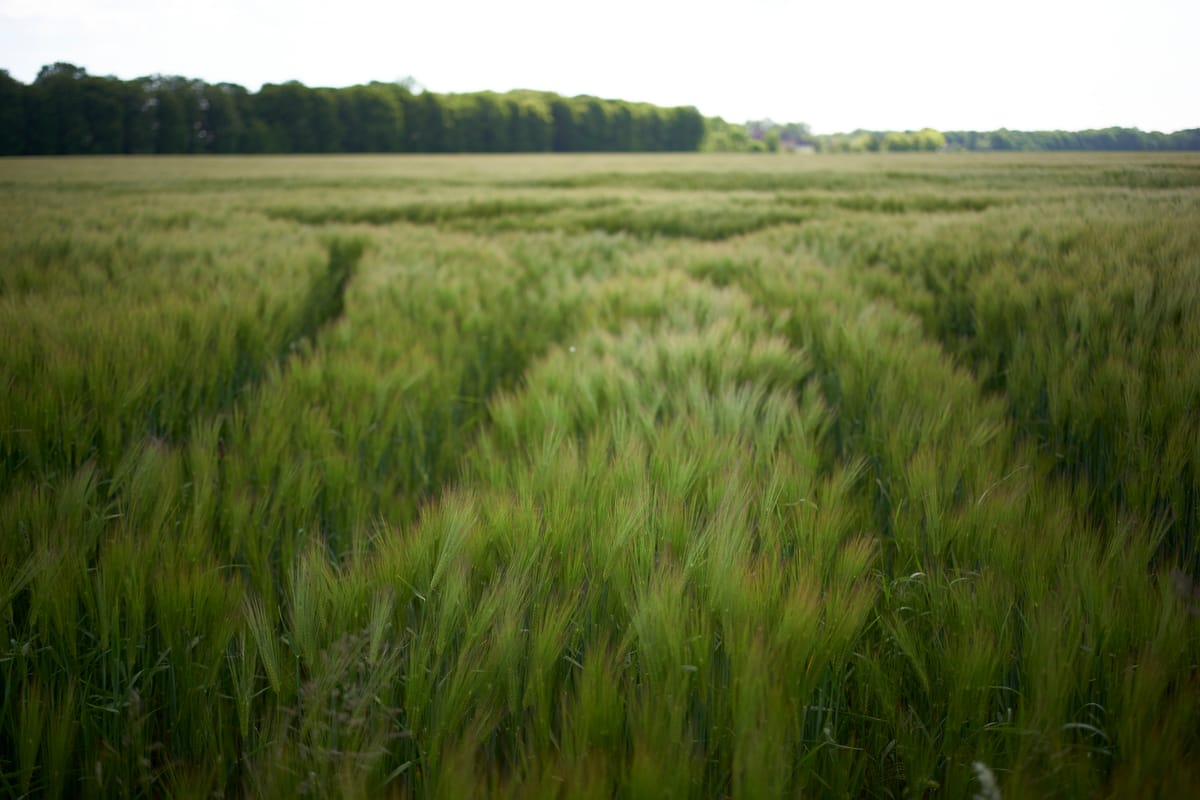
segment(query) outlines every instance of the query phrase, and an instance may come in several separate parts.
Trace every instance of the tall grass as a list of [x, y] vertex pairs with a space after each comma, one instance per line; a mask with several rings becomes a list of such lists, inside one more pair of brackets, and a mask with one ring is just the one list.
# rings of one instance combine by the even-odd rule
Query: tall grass
[[1194, 411], [1200, 404], [1200, 389], [1191, 363], [1200, 343], [1197, 321], [1197, 202], [1194, 193], [1173, 190], [1137, 195], [1101, 192], [1088, 203], [1077, 197], [989, 214], [985, 220], [944, 218], [916, 229], [875, 217], [834, 219], [801, 232], [803, 247], [855, 273], [854, 280], [878, 296], [920, 316], [925, 330], [975, 371], [985, 386], [1006, 396], [1011, 418], [1020, 430], [1057, 459], [1062, 476], [1085, 485], [1092, 513], [1114, 519], [1127, 514], [1167, 529], [1166, 547], [1196, 563], [1200, 519], [1196, 493], [1200, 480], [1200, 423]]
[[5, 333], [0, 524], [0, 788], [15, 796], [331, 795], [336, 796], [1188, 796], [1199, 791], [1198, 625], [1193, 605], [1197, 470], [1195, 160], [1132, 157], [748, 159], [744, 158], [302, 159], [6, 162], [0, 318]]

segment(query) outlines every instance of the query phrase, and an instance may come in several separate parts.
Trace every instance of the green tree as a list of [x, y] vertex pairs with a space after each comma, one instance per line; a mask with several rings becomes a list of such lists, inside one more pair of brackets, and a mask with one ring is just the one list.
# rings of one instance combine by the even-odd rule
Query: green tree
[[29, 152], [36, 154], [74, 154], [86, 152], [90, 146], [90, 132], [84, 112], [82, 82], [87, 76], [86, 70], [67, 63], [59, 62], [42, 68], [31, 86], [28, 111], [31, 118], [28, 138]]
[[1173, 149], [1186, 150], [1200, 150], [1200, 128], [1183, 130], [1173, 133], [1168, 136], [1168, 146]]
[[186, 110], [180, 97], [173, 92], [160, 90], [152, 96], [154, 123], [154, 152], [162, 154], [188, 152], [188, 131]]
[[907, 151], [912, 149], [912, 143], [908, 135], [900, 132], [891, 131], [884, 134], [882, 138], [880, 149], [887, 152], [900, 152]]
[[202, 106], [204, 113], [203, 138], [206, 151], [217, 153], [232, 153], [241, 152], [246, 145], [246, 116], [249, 109], [249, 98], [247, 90], [242, 86], [226, 83], [205, 86], [203, 95]]
[[577, 149], [582, 151], [595, 152], [611, 149], [609, 137], [609, 120], [607, 108], [603, 102], [596, 98], [588, 98], [583, 100], [578, 112], [579, 126], [577, 136]]
[[190, 82], [183, 78], [172, 76], [152, 76], [149, 82], [153, 118], [154, 148], [155, 153], [185, 153], [190, 152], [199, 112], [198, 98], [194, 96]]
[[613, 104], [609, 112], [609, 140], [612, 150], [626, 152], [633, 150], [633, 113], [628, 103], [618, 102]]
[[1002, 129], [990, 133], [989, 144], [990, 149], [1004, 151], [1015, 149], [1013, 139], [1009, 131]]
[[88, 145], [85, 151], [96, 154], [111, 154], [124, 152], [124, 122], [123, 83], [117, 79], [88, 76], [80, 80], [81, 85], [84, 115], [88, 126]]
[[634, 149], [638, 151], [657, 151], [665, 149], [663, 138], [663, 125], [657, 108], [645, 105], [637, 105], [633, 111]]
[[554, 123], [549, 104], [544, 95], [537, 93], [523, 93], [510, 94], [512, 128], [514, 132], [513, 149], [519, 152], [546, 152], [553, 147]]
[[0, 155], [19, 155], [25, 151], [26, 144], [25, 140], [27, 124], [25, 111], [26, 87], [11, 76], [7, 70], [0, 70]]
[[718, 117], [705, 120], [705, 133], [700, 146], [702, 150], [712, 152], [751, 152], [757, 143], [751, 140], [747, 125], [727, 123], [724, 119]]
[[344, 152], [344, 130], [339, 116], [337, 94], [336, 90], [326, 89], [315, 89], [310, 96], [311, 128], [314, 138], [315, 152], [328, 153]]
[[416, 95], [405, 110], [406, 148], [411, 151], [432, 153], [443, 152], [446, 148], [447, 123], [445, 110], [442, 103], [433, 92], [423, 91]]
[[286, 153], [293, 152], [309, 153], [318, 151], [317, 136], [314, 126], [314, 99], [312, 91], [299, 82], [293, 81], [283, 84], [267, 84], [262, 87], [256, 98], [257, 115], [269, 129], [269, 151]]
[[367, 152], [397, 152], [403, 150], [404, 132], [402, 109], [396, 97], [385, 85], [374, 83], [365, 87], [358, 87], [355, 91], [360, 106], [364, 140]]
[[404, 137], [404, 121], [402, 108], [394, 94], [384, 84], [374, 83], [369, 85], [352, 87], [338, 91], [339, 120], [343, 130], [343, 141], [347, 152], [395, 152], [403, 149]]
[[929, 128], [925, 128], [913, 135], [916, 149], [928, 152], [934, 152], [946, 149], [946, 137], [939, 131]]
[[697, 150], [704, 135], [704, 123], [702, 115], [693, 107], [677, 107], [666, 110], [666, 139], [664, 149], [676, 151], [692, 151]]
[[470, 140], [473, 144], [468, 149], [474, 152], [508, 152], [512, 150], [509, 134], [509, 121], [507, 113], [507, 105], [499, 102], [493, 93], [487, 92], [470, 95], [464, 108], [466, 123], [471, 130]]
[[550, 111], [552, 119], [553, 128], [552, 149], [557, 152], [570, 152], [576, 150], [577, 128], [575, 113], [571, 104], [563, 98], [556, 97], [550, 104]]
[[120, 92], [123, 120], [123, 139], [122, 152], [128, 154], [146, 154], [154, 152], [154, 105], [152, 101], [148, 78], [141, 78], [122, 83]]

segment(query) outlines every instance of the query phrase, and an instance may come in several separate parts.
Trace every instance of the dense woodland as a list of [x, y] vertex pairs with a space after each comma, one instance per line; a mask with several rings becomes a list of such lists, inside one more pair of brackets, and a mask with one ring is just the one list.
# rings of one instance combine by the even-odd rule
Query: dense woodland
[[310, 88], [298, 82], [264, 85], [256, 94], [239, 85], [157, 75], [127, 81], [91, 75], [76, 65], [58, 63], [44, 67], [30, 86], [0, 69], [0, 155], [259, 153], [627, 152], [650, 151], [778, 152], [805, 149], [832, 152], [1119, 150], [1200, 150], [1200, 128], [1168, 134], [1121, 127], [1084, 131], [866, 131], [815, 136], [804, 123], [779, 124], [768, 119], [738, 123], [703, 117], [695, 107], [665, 107], [585, 96], [566, 98], [553, 93], [528, 90], [450, 94], [416, 91], [406, 83], [374, 83], [343, 88]]
[[311, 88], [297, 82], [264, 85], [257, 94], [230, 83], [211, 84], [181, 77], [151, 76], [129, 81], [91, 75], [75, 65], [60, 63], [44, 68], [28, 87], [0, 70], [0, 155], [203, 153], [486, 152], [686, 151], [698, 149], [705, 132], [705, 120], [694, 107], [669, 108], [588, 97], [566, 98], [547, 92], [443, 94], [414, 90], [404, 83], [375, 83], [339, 89]]

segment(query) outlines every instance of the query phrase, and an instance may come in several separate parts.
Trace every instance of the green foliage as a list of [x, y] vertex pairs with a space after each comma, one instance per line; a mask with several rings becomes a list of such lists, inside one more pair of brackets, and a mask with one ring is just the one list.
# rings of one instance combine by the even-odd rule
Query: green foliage
[[803, 123], [780, 124], [767, 120], [735, 124], [703, 116], [693, 107], [662, 108], [647, 104], [580, 96], [571, 98], [527, 90], [440, 95], [427, 91], [414, 94], [409, 83], [374, 83], [340, 89], [309, 88], [295, 81], [266, 85], [255, 95], [233, 84], [210, 85], [181, 77], [155, 75], [127, 82], [93, 75], [69, 63], [45, 66], [33, 84], [25, 86], [0, 69], [0, 155], [154, 153], [515, 152], [610, 152], [649, 151], [769, 152], [816, 149], [827, 152], [979, 150], [1016, 151], [1067, 150], [1172, 151], [1200, 149], [1200, 129], [1167, 134], [1122, 128], [1081, 131], [1028, 132], [1003, 130], [989, 132], [865, 131], [817, 136]]
[[781, 125], [769, 120], [753, 121], [740, 125], [731, 124], [720, 118], [711, 118], [705, 121], [705, 134], [701, 144], [701, 150], [712, 152], [771, 152], [805, 150], [813, 148], [815, 141], [808, 126], [802, 123], [792, 123]]
[[705, 132], [705, 119], [692, 107], [666, 108], [584, 96], [565, 98], [549, 93], [524, 91], [439, 95], [426, 91], [414, 95], [407, 84], [374, 83], [339, 89], [315, 89], [295, 81], [265, 85], [255, 95], [234, 84], [211, 85], [178, 77], [156, 75], [128, 82], [91, 75], [75, 65], [60, 63], [43, 68], [34, 84], [25, 86], [0, 70], [0, 155], [159, 153], [237, 153], [544, 152], [689, 151], [698, 149]]
[[1084, 150], [1129, 151], [1163, 151], [1194, 150], [1200, 148], [1200, 129], [1183, 130], [1172, 133], [1148, 132], [1133, 128], [1107, 128], [1098, 130], [1070, 131], [1013, 131], [1005, 129], [990, 132], [962, 131], [946, 132], [946, 145], [953, 149], [975, 150], [1061, 151]]
[[1006, 129], [988, 132], [970, 131], [948, 131], [943, 133], [927, 128], [920, 131], [871, 131], [857, 130], [851, 133], [828, 134], [815, 137], [816, 148], [822, 152], [937, 151], [945, 149], [956, 151], [1179, 151], [1200, 149], [1200, 132], [1196, 129], [1178, 131], [1170, 134], [1123, 128], [1077, 131], [1013, 131]]
[[[1196, 608], [1200, 286], [1196, 165], [1191, 157], [878, 155], [829, 159], [742, 156], [10, 160], [0, 165], [0, 337], [0, 627], [0, 788], [15, 796], [867, 796], [1191, 796], [1200, 791]], [[554, 147], [543, 124], [566, 114], [594, 147], [670, 134], [672, 122], [646, 110], [535, 95], [437, 98], [376, 84], [349, 106], [333, 93], [339, 122], [373, 105], [402, 117], [405, 147], [415, 119], [440, 119], [448, 143], [478, 114], [501, 120], [509, 146]], [[242, 120], [252, 96], [223, 86], [203, 113]], [[283, 107], [322, 96], [297, 85], [266, 93]], [[64, 67], [43, 81], [85, 80]]]

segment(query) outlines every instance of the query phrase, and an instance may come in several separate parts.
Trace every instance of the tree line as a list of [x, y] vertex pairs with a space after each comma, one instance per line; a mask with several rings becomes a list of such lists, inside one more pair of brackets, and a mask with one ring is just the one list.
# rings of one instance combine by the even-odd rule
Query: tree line
[[945, 136], [940, 132], [930, 128], [926, 128], [919, 131], [870, 131], [858, 130], [848, 134], [835, 134], [816, 137], [816, 148], [822, 152], [935, 152], [946, 149], [947, 143]]
[[1076, 131], [1015, 131], [1004, 129], [988, 132], [962, 131], [946, 132], [945, 136], [948, 148], [957, 150], [1030, 151], [1065, 151], [1088, 150], [1139, 151], [1200, 150], [1200, 128], [1167, 133], [1144, 131], [1134, 128], [1110, 127], [1111, 128]]
[[298, 82], [265, 85], [256, 93], [234, 83], [212, 83], [175, 76], [150, 76], [128, 81], [91, 75], [76, 65], [58, 63], [44, 67], [28, 86], [0, 69], [0, 155], [248, 153], [689, 151], [698, 149], [706, 131], [705, 118], [693, 107], [665, 107], [585, 96], [566, 98], [553, 93], [529, 91], [441, 94], [414, 90], [409, 83], [374, 83], [343, 88], [312, 88]]
[[1132, 150], [1200, 150], [1200, 128], [1167, 134], [1122, 127], [1079, 131], [866, 131], [814, 136], [804, 123], [779, 124], [766, 119], [739, 124], [704, 117], [693, 107], [665, 107], [585, 96], [566, 98], [550, 92], [526, 91], [443, 94], [415, 90], [408, 83], [374, 83], [343, 88], [312, 88], [298, 82], [264, 85], [257, 93], [232, 83], [212, 83], [176, 76], [153, 75], [128, 81], [88, 74], [84, 68], [62, 62], [44, 67], [29, 86], [0, 69], [0, 155], [137, 154], [167, 153], [510, 152], [692, 151], [765, 152], [811, 148], [822, 152]]
[[904, 132], [858, 130], [854, 132], [819, 136], [815, 140], [816, 150], [827, 152], [941, 151], [1145, 151], [1200, 150], [1200, 129], [1182, 130], [1171, 134], [1141, 131], [1135, 128], [1113, 127], [1099, 130], [1069, 131], [1016, 131], [1004, 129], [986, 132], [972, 131], [953, 131], [941, 132], [931, 129]]
[[780, 124], [769, 120], [752, 121], [742, 124], [729, 123], [719, 118], [711, 118], [701, 149], [722, 152], [767, 152], [809, 150], [831, 153], [874, 152], [1002, 151], [1147, 151], [1200, 150], [1200, 129], [1183, 130], [1170, 134], [1118, 127], [1079, 131], [953, 131], [943, 132], [928, 128], [915, 131], [873, 131], [861, 129], [848, 133], [814, 135], [805, 123]]

